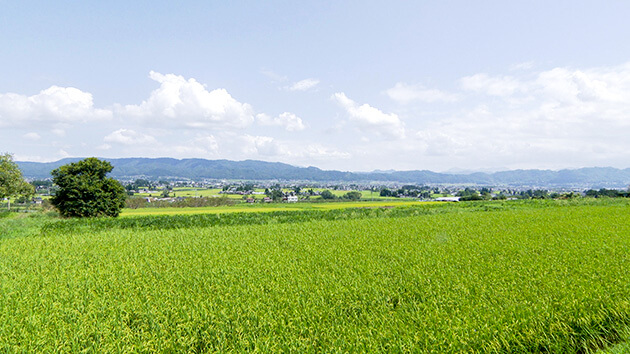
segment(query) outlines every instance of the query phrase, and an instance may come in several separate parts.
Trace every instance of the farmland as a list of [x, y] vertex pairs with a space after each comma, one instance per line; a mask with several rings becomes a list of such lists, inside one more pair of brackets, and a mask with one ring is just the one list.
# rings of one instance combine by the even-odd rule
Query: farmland
[[7, 216], [0, 219], [0, 351], [7, 352], [103, 351], [110, 352], [218, 351], [375, 352], [589, 352], [627, 339], [630, 314], [630, 204], [627, 199], [555, 201], [518, 201], [448, 204], [426, 203], [400, 204], [390, 209], [362, 203], [351, 209], [314, 204], [309, 208], [297, 204], [279, 209], [220, 209], [221, 213], [184, 214], [169, 212], [159, 215], [137, 214], [126, 210], [119, 219], [63, 220], [41, 214], [20, 218]]
[[158, 208], [126, 209], [120, 214], [125, 217], [132, 216], [161, 215], [188, 214], [193, 214], [210, 213], [214, 214], [246, 212], [263, 212], [293, 210], [325, 210], [355, 208], [373, 208], [409, 206], [427, 204], [426, 202], [393, 200], [395, 201], [370, 201], [348, 202], [290, 203], [256, 204], [251, 205], [243, 203], [231, 206], [213, 207], [181, 208]]

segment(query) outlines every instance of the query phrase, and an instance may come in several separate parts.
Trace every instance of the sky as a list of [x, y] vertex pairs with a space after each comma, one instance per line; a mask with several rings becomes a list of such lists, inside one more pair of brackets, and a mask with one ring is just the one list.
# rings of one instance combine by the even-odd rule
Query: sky
[[158, 157], [277, 161], [297, 165], [349, 171], [395, 170], [484, 171], [594, 167], [630, 168], [630, 24], [630, 2], [624, 1], [224, 1], [0, 1], [0, 152], [11, 152], [17, 161], [54, 161], [67, 157]]

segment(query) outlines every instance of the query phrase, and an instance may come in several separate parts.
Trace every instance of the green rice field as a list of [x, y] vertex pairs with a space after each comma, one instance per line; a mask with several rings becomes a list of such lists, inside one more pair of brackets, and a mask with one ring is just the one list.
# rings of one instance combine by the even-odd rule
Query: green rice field
[[387, 206], [361, 204], [361, 208], [304, 208], [246, 212], [241, 211], [193, 214], [133, 215], [127, 211], [118, 219], [65, 220], [41, 213], [25, 216], [4, 213], [0, 219], [0, 352], [416, 352], [439, 353], [587, 353], [605, 349], [618, 354], [629, 348], [623, 344], [630, 336], [630, 202], [625, 199], [588, 200], [477, 202], [444, 204], [434, 203]]

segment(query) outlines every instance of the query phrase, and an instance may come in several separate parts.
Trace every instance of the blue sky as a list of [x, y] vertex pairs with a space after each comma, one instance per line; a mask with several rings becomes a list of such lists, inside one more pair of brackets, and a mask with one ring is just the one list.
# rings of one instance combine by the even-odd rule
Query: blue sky
[[2, 1], [0, 9], [0, 150], [13, 153], [16, 160], [51, 161], [66, 157], [161, 157], [280, 161], [295, 165], [354, 171], [381, 169], [492, 170], [527, 168], [559, 169], [592, 166], [629, 167], [630, 87], [630, 28], [627, 24], [630, 3], [621, 1], [480, 1], [386, 1], [302, 1], [182, 1], [178, 2], [136, 1], [83, 2], [75, 1]]

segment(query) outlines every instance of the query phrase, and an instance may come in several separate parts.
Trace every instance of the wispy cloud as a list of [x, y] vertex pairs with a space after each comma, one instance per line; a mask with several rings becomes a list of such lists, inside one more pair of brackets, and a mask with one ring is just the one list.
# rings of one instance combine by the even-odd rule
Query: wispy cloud
[[386, 93], [391, 99], [404, 104], [414, 101], [419, 101], [432, 103], [435, 102], [454, 102], [459, 99], [458, 95], [449, 93], [436, 89], [431, 89], [421, 85], [410, 85], [405, 83], [399, 82], [394, 87], [387, 90]]
[[308, 79], [301, 80], [292, 84], [292, 85], [286, 87], [287, 90], [292, 91], [306, 91], [311, 89], [317, 86], [320, 82], [318, 79], [310, 78], [306, 78]]
[[523, 84], [516, 79], [510, 76], [494, 77], [481, 73], [466, 77], [465, 77], [460, 80], [461, 86], [464, 90], [477, 92], [494, 96], [509, 96], [513, 94], [518, 90], [523, 88]]

